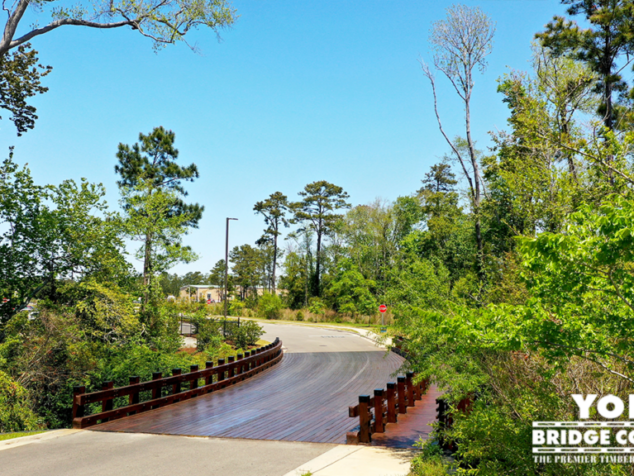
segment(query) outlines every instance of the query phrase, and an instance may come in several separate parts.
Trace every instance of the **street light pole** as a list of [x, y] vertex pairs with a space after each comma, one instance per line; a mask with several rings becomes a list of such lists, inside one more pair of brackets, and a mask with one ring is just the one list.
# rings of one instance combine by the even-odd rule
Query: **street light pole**
[[226, 321], [227, 317], [228, 297], [228, 260], [229, 238], [229, 220], [239, 220], [236, 218], [226, 218], [226, 235], [225, 258], [225, 268], [224, 299], [224, 320]]

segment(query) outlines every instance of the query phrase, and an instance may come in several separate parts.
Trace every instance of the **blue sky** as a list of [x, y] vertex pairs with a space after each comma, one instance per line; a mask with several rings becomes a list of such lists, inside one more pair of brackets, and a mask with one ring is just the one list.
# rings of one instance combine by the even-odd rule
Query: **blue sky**
[[[236, 0], [233, 4], [240, 16], [233, 28], [223, 31], [220, 43], [212, 31], [197, 31], [188, 37], [201, 51], [195, 54], [182, 44], [153, 53], [151, 41], [128, 29], [103, 31], [69, 26], [36, 38], [32, 43], [43, 63], [53, 66], [53, 72], [43, 81], [51, 90], [33, 101], [39, 116], [35, 129], [18, 139], [10, 121], [0, 121], [0, 146], [16, 145], [16, 161], [29, 164], [37, 182], [55, 184], [72, 177], [105, 184], [110, 205], [117, 208], [118, 195], [114, 166], [118, 142], [132, 143], [159, 124], [174, 131], [182, 163], [196, 162], [202, 178], [188, 186], [191, 200], [206, 206], [201, 226], [184, 239], [202, 258], [197, 262], [176, 267], [175, 272], [208, 271], [224, 254], [224, 217], [240, 218], [232, 223], [231, 245], [255, 242], [264, 225], [252, 210], [254, 203], [279, 190], [293, 200], [306, 183], [324, 179], [344, 187], [354, 204], [371, 202], [378, 197], [391, 200], [418, 190], [423, 175], [448, 149], [435, 122], [430, 88], [420, 69], [418, 58], [431, 59], [427, 40], [431, 23], [443, 18], [450, 1], [382, 0], [299, 1], [295, 0]], [[486, 73], [477, 76], [473, 104], [473, 133], [482, 148], [489, 144], [488, 131], [506, 128], [507, 110], [496, 90], [496, 79], [510, 69], [529, 70], [530, 44], [535, 33], [564, 8], [556, 0], [466, 0], [464, 4], [481, 7], [498, 24], [494, 47]], [[449, 134], [463, 134], [463, 109], [448, 84], [439, 78], [440, 111]], [[24, 25], [37, 18], [32, 11]]]

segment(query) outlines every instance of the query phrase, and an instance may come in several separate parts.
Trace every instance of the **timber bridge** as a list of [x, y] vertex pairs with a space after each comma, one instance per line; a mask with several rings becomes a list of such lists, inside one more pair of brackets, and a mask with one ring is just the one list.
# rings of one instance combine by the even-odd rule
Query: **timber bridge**
[[86, 393], [84, 387], [76, 387], [74, 396], [73, 426], [97, 431], [236, 438], [324, 443], [364, 443], [392, 447], [409, 447], [421, 437], [425, 438], [431, 431], [429, 424], [436, 419], [436, 389], [423, 382], [415, 384], [411, 373], [393, 378], [405, 359], [396, 353], [387, 353], [368, 339], [349, 331], [303, 326], [264, 324], [265, 337], [271, 344], [217, 364], [207, 363], [205, 370], [194, 366], [186, 373], [176, 368], [169, 377], [156, 373], [151, 381], [141, 383], [137, 377], [131, 377], [129, 386], [114, 388], [112, 382], [105, 383], [102, 391]]

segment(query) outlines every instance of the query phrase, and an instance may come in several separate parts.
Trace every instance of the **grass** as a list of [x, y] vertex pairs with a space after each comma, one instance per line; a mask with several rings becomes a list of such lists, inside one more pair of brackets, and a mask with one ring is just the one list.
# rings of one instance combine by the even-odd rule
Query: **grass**
[[42, 433], [45, 431], [32, 431], [30, 432], [23, 432], [7, 433], [3, 433], [5, 434], [0, 433], [0, 441], [23, 437], [26, 436], [30, 436]]

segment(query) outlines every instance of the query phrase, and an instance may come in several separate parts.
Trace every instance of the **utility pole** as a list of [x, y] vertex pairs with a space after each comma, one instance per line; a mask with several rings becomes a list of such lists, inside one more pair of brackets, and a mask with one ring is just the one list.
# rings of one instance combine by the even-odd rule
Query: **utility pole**
[[227, 317], [228, 299], [228, 261], [229, 239], [229, 220], [239, 220], [236, 218], [226, 218], [226, 235], [225, 258], [225, 271], [224, 294], [224, 320], [226, 321]]

